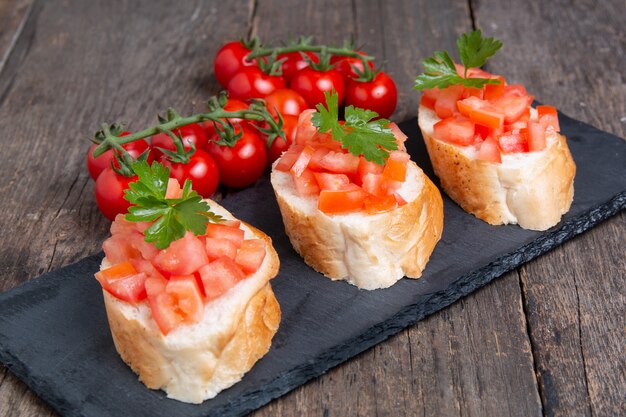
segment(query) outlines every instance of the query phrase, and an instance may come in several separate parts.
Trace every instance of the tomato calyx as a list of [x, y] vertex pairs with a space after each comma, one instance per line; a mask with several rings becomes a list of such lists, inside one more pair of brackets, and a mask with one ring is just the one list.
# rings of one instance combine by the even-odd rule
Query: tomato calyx
[[175, 134], [172, 131], [160, 128], [160, 133], [164, 133], [168, 135], [172, 140], [176, 149], [177, 150], [173, 151], [160, 147], [156, 148], [165, 155], [169, 161], [176, 163], [187, 164], [189, 163], [190, 159], [196, 152], [196, 145], [192, 142], [189, 143], [190, 149], [186, 151], [183, 141], [183, 139], [180, 133]]
[[[129, 178], [134, 176], [135, 174], [132, 168], [133, 163], [137, 161], [147, 161], [150, 150], [149, 148], [135, 158], [121, 145], [109, 139], [110, 147], [115, 150], [114, 155], [114, 161], [111, 161], [111, 167], [114, 172], [122, 176]], [[120, 138], [125, 137], [123, 125], [118, 123], [109, 124], [101, 124], [102, 129], [96, 132], [92, 141], [97, 144], [107, 141], [107, 138]], [[97, 158], [96, 150], [94, 150], [93, 155]]]

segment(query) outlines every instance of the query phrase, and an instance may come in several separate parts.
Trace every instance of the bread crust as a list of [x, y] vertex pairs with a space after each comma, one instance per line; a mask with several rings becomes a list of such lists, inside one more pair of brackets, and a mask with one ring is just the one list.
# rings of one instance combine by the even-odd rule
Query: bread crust
[[441, 236], [443, 225], [443, 205], [440, 192], [415, 163], [411, 161], [412, 170], [416, 171], [422, 186], [421, 191], [416, 198], [404, 206], [381, 214], [371, 215], [358, 213], [350, 216], [360, 216], [361, 222], [339, 220], [339, 216], [329, 216], [316, 209], [306, 213], [294, 203], [294, 196], [278, 184], [280, 175], [290, 175], [276, 171], [272, 172], [272, 182], [287, 234], [294, 248], [309, 266], [333, 280], [346, 280], [362, 289], [373, 289], [389, 287], [403, 277], [416, 278], [420, 277], [433, 250]]
[[450, 197], [466, 211], [492, 225], [509, 224], [518, 224], [525, 229], [536, 230], [545, 230], [557, 224], [561, 218], [570, 208], [574, 192], [573, 182], [576, 168], [564, 136], [557, 134], [547, 138], [547, 146], [544, 151], [510, 155], [504, 155], [501, 165], [480, 160], [465, 152], [463, 147], [438, 140], [432, 137], [434, 123], [439, 120], [434, 112], [420, 105], [418, 113], [418, 121], [435, 173], [440, 179], [442, 188]]
[[[241, 282], [222, 297], [228, 296], [227, 305], [229, 317], [222, 319], [227, 325], [215, 330], [198, 327], [190, 331], [203, 332], [198, 341], [184, 341], [180, 333], [172, 332], [165, 336], [161, 334], [153, 320], [146, 301], [134, 305], [121, 301], [103, 290], [104, 300], [114, 344], [123, 361], [128, 364], [148, 388], [165, 390], [168, 397], [190, 403], [199, 403], [214, 396], [239, 381], [248, 370], [269, 350], [272, 339], [278, 328], [281, 316], [280, 307], [268, 281], [278, 273], [279, 259], [269, 237], [255, 228], [242, 222], [256, 237], [265, 240], [267, 244], [266, 258], [261, 266], [263, 277], [251, 277]], [[253, 279], [242, 290], [239, 286], [245, 281]], [[205, 305], [205, 317], [211, 304], [219, 299]], [[211, 201], [212, 209], [219, 206]], [[196, 324], [182, 327], [192, 327]]]

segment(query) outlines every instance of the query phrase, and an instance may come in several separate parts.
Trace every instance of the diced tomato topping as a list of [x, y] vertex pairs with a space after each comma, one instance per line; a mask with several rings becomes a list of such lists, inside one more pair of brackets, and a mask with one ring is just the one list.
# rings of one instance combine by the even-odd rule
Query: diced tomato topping
[[432, 110], [434, 110], [436, 99], [433, 97], [429, 97], [424, 94], [423, 94], [420, 100], [420, 105], [428, 108]]
[[[208, 263], [208, 259], [205, 247], [201, 240], [196, 237], [191, 232], [187, 232], [184, 237], [171, 243], [169, 247], [158, 253], [154, 258], [153, 262], [156, 267], [169, 273], [175, 275], [187, 275], [191, 274], [202, 266]], [[234, 230], [233, 228], [227, 228]]]
[[434, 130], [433, 134], [436, 139], [455, 144], [464, 146], [474, 143], [475, 123], [461, 116], [457, 116], [444, 119], [436, 123], [433, 128]]
[[470, 120], [474, 122], [478, 125], [482, 125], [491, 129], [500, 129], [503, 127], [505, 118], [504, 115], [493, 109], [486, 107], [478, 108], [471, 111], [469, 116]]
[[254, 273], [259, 269], [266, 255], [266, 245], [264, 240], [260, 239], [250, 239], [244, 241], [236, 256], [235, 261], [237, 265], [239, 265], [244, 273]]
[[96, 278], [100, 283], [104, 289], [115, 297], [123, 301], [134, 303], [138, 302], [146, 298], [145, 282], [147, 277], [146, 273], [140, 272], [138, 273], [130, 262], [124, 262], [100, 271], [95, 274]]
[[331, 151], [323, 157], [319, 163], [320, 167], [331, 172], [337, 173], [352, 174], [357, 172], [359, 164], [359, 157], [348, 153]]
[[177, 179], [173, 178], [169, 178], [165, 198], [170, 199], [174, 199], [181, 198], [182, 196], [182, 190], [180, 184]]
[[143, 259], [133, 259], [129, 261], [137, 271], [145, 273], [148, 278], [154, 277], [161, 278], [165, 279], [161, 272], [157, 270], [151, 262], [147, 260]]
[[395, 209], [398, 205], [398, 204], [394, 195], [387, 195], [382, 197], [370, 196], [366, 197], [364, 201], [364, 205], [365, 209], [368, 214], [373, 214], [391, 210]]
[[469, 117], [471, 112], [476, 109], [479, 109], [488, 106], [488, 102], [487, 102], [476, 97], [469, 97], [458, 101], [457, 104], [458, 111], [465, 117]]
[[498, 141], [500, 148], [504, 153], [527, 152], [528, 150], [528, 145], [525, 139], [522, 134], [517, 133], [507, 133], [499, 136]]
[[311, 139], [317, 132], [316, 127], [312, 124], [311, 120], [313, 113], [317, 110], [313, 109], [308, 109], [300, 113], [296, 130], [296, 144], [303, 145]]
[[222, 238], [230, 240], [238, 248], [239, 248], [244, 239], [245, 231], [237, 227], [232, 227], [228, 225], [221, 223], [207, 223], [206, 236], [209, 238]]
[[527, 91], [523, 85], [519, 84], [512, 84], [510, 85], [506, 85], [504, 90], [504, 94], [507, 95], [514, 95], [523, 97], [524, 96], [528, 96], [528, 95]]
[[519, 119], [527, 110], [532, 100], [532, 96], [521, 96], [514, 92], [515, 93], [506, 93], [501, 97], [493, 101], [493, 105], [496, 110], [504, 115], [504, 121], [507, 123], [512, 123]]
[[103, 249], [108, 260], [114, 264], [125, 262], [139, 257], [141, 252], [133, 247], [131, 243], [127, 238], [128, 235], [117, 234], [110, 237], [103, 242]]
[[377, 174], [369, 173], [362, 176], [362, 189], [373, 196], [382, 197], [386, 196], [388, 193], [387, 181], [385, 179], [382, 174]]
[[499, 146], [497, 141], [493, 137], [489, 137], [481, 144], [478, 156], [479, 159], [484, 161], [496, 163], [502, 163], [501, 156]]
[[559, 132], [560, 131], [560, 127], [557, 114], [548, 113], [550, 114], [544, 114], [539, 117], [539, 121], [542, 126], [543, 126], [544, 130], [551, 129], [555, 132]]
[[382, 174], [384, 166], [378, 164], [374, 162], [368, 161], [363, 157], [360, 157], [358, 169], [358, 174], [362, 179], [364, 175], [369, 173], [376, 174]]
[[320, 164], [321, 160], [332, 150], [326, 147], [321, 147], [316, 149], [309, 162], [308, 168], [315, 171], [320, 171], [324, 169]]
[[210, 301], [222, 295], [240, 281], [245, 279], [245, 275], [239, 266], [231, 259], [227, 257], [222, 257], [200, 268], [199, 273], [202, 279], [207, 300]]
[[383, 177], [393, 181], [404, 182], [406, 178], [407, 164], [409, 160], [409, 155], [403, 152], [399, 151], [391, 151], [390, 155], [385, 164], [383, 171]]
[[349, 184], [350, 180], [347, 175], [343, 174], [336, 174], [319, 172], [315, 172], [314, 175], [317, 182], [321, 190], [339, 190], [343, 188]]
[[435, 104], [435, 111], [438, 117], [443, 119], [452, 116], [455, 112], [457, 108], [456, 103], [459, 99], [463, 91], [463, 86], [459, 85], [453, 85], [440, 90]]
[[226, 256], [234, 260], [237, 253], [237, 246], [231, 240], [224, 238], [208, 238], [208, 236], [205, 240], [205, 244], [207, 255], [210, 260], [214, 260], [220, 257]]
[[307, 167], [315, 151], [313, 147], [306, 145], [291, 168], [290, 171], [295, 177], [299, 177], [302, 173]]
[[299, 177], [292, 176], [295, 186], [297, 193], [302, 196], [312, 195], [316, 195], [320, 190], [314, 175], [313, 171], [306, 169], [302, 173]]
[[393, 194], [399, 207], [403, 206], [407, 204], [406, 200], [397, 192], [396, 192]]
[[161, 276], [149, 276], [145, 282], [145, 287], [148, 299], [154, 297], [160, 293], [164, 292], [168, 282], [169, 281]]
[[529, 151], [540, 151], [544, 150], [546, 146], [545, 131], [544, 127], [540, 123], [536, 122], [528, 122], [528, 145]]
[[408, 136], [401, 131], [399, 127], [395, 123], [391, 122], [388, 127], [389, 128], [391, 129], [392, 133], [394, 136], [398, 145], [398, 150], [402, 151], [406, 151], [405, 145], [404, 144], [408, 138]]
[[544, 115], [550, 114], [554, 115], [558, 115], [557, 110], [555, 107], [547, 105], [540, 105], [536, 107], [538, 118], [540, 118]]
[[175, 301], [173, 296], [164, 291], [148, 298], [150, 308], [152, 313], [152, 316], [163, 335], [167, 335], [172, 330], [179, 325], [183, 323], [184, 319], [182, 315], [177, 312]]
[[237, 220], [224, 220], [219, 223], [222, 225], [232, 227], [238, 229], [239, 229], [241, 225], [241, 221]]
[[461, 97], [463, 99], [471, 97], [475, 97], [479, 99], [483, 99], [484, 97], [483, 89], [470, 87], [465, 87], [463, 93]]
[[505, 86], [505, 81], [504, 77], [496, 77], [500, 80], [500, 84], [486, 84], [484, 87], [484, 93], [483, 98], [486, 100], [492, 100], [496, 99], [500, 97], [504, 94]]
[[489, 128], [485, 126], [479, 125], [475, 125], [475, 134], [480, 137], [480, 142], [488, 137], [492, 134], [492, 129]]
[[280, 158], [276, 164], [275, 169], [279, 171], [286, 172], [290, 170], [298, 158], [299, 158], [300, 154], [304, 148], [304, 146], [292, 145]]
[[172, 296], [175, 307], [177, 313], [182, 316], [183, 322], [190, 323], [195, 323], [201, 320], [203, 316], [204, 308], [203, 296], [194, 275], [185, 275], [183, 276], [172, 276], [168, 282], [165, 289], [166, 293]]
[[325, 213], [331, 214], [338, 213], [344, 213], [362, 210], [367, 193], [362, 189], [354, 184], [349, 184], [354, 186], [348, 189], [335, 191], [323, 190], [320, 193], [318, 201], [318, 209]]
[[128, 241], [132, 247], [139, 251], [141, 255], [144, 259], [151, 260], [158, 254], [158, 249], [152, 243], [146, 242], [143, 233], [135, 232], [127, 237]]

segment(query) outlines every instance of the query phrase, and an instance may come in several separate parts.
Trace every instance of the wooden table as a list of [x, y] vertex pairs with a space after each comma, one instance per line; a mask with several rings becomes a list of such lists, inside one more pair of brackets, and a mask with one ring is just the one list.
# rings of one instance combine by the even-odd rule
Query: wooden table
[[[204, 100], [220, 89], [212, 75], [212, 57], [223, 42], [250, 34], [274, 44], [290, 35], [314, 35], [320, 42], [339, 43], [353, 34], [366, 51], [378, 57], [398, 83], [401, 98], [393, 120], [400, 121], [415, 116], [419, 95], [410, 88], [421, 67], [418, 61], [438, 49], [452, 49], [458, 34], [476, 27], [504, 41], [505, 46], [487, 69], [507, 76], [507, 81], [523, 83], [542, 102], [553, 104], [565, 113], [622, 137], [626, 136], [625, 23], [624, 1], [581, 2], [471, 1], [242, 1], [171, 2], [157, 1], [1, 0], [0, 9], [0, 214], [0, 291], [4, 291], [42, 273], [71, 263], [98, 251], [110, 225], [95, 208], [92, 183], [83, 164], [89, 136], [104, 121], [124, 120], [136, 128], [145, 126], [163, 109], [172, 105], [184, 113], [202, 109]], [[486, 287], [251, 414], [255, 416], [465, 416], [605, 416], [626, 415], [626, 225], [623, 212], [584, 235], [506, 275]], [[54, 415], [53, 411], [3, 366], [0, 370], [0, 416]]]

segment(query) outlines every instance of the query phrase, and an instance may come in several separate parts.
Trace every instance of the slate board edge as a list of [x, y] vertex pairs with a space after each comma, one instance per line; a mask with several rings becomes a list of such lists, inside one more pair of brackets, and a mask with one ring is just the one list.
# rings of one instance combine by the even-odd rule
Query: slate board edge
[[601, 222], [617, 214], [626, 207], [626, 191], [622, 191], [607, 202], [599, 205], [575, 217], [565, 221], [557, 228], [544, 233], [532, 242], [509, 254], [505, 255], [470, 273], [460, 276], [453, 286], [434, 294], [422, 305], [420, 310], [416, 310], [416, 305], [407, 306], [396, 315], [374, 326], [357, 337], [337, 346], [334, 351], [328, 352], [308, 361], [307, 364], [293, 368], [258, 390], [242, 395], [228, 405], [217, 409], [207, 416], [241, 417], [283, 395], [314, 378], [320, 376], [330, 369], [376, 345], [409, 326], [442, 309], [506, 273], [558, 246], [568, 240], [590, 229]]

